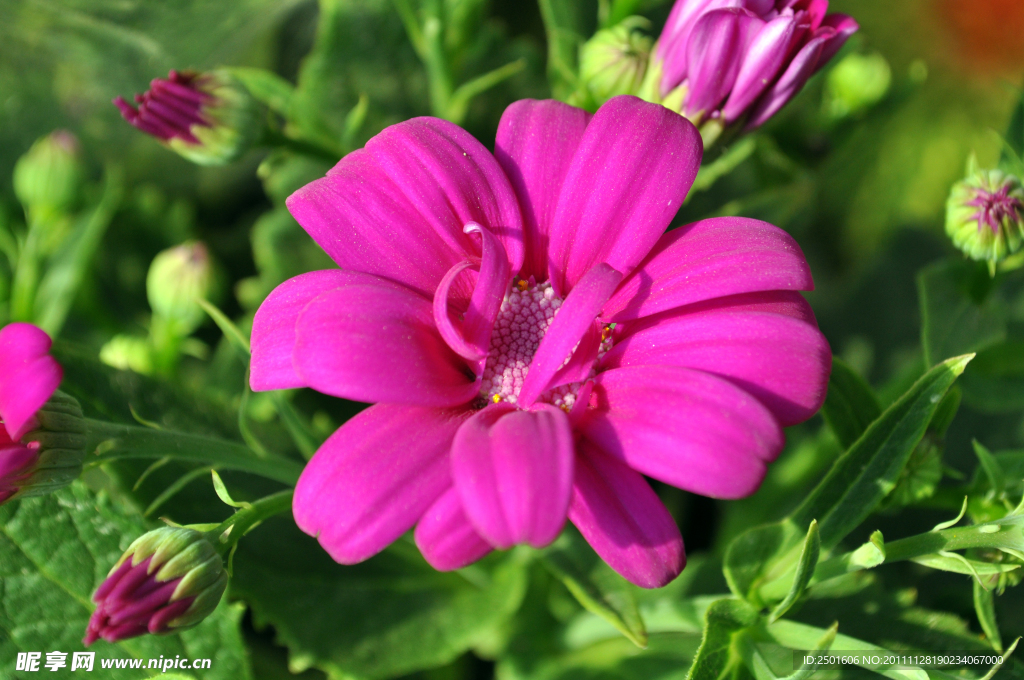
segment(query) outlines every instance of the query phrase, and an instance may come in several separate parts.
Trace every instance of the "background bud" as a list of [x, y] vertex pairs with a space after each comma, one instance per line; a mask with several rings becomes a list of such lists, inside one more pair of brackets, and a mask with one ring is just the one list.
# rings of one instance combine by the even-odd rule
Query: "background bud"
[[947, 203], [946, 232], [956, 246], [971, 258], [977, 260], [986, 260], [993, 265], [1019, 249], [1024, 239], [1024, 189], [1019, 178], [997, 170], [974, 170], [967, 177], [953, 186]]
[[154, 315], [171, 324], [176, 335], [185, 336], [195, 330], [203, 320], [204, 312], [198, 303], [199, 299], [209, 297], [213, 286], [213, 268], [208, 251], [203, 243], [192, 241], [166, 250], [157, 255], [150, 267], [147, 277], [147, 296]]
[[36, 141], [29, 150], [17, 162], [14, 169], [13, 182], [15, 194], [24, 207], [31, 212], [64, 212], [73, 206], [78, 195], [82, 178], [79, 142], [73, 134], [65, 130], [58, 130]]
[[829, 73], [826, 83], [826, 105], [828, 114], [834, 118], [841, 118], [859, 113], [880, 102], [888, 92], [891, 82], [891, 69], [888, 62], [880, 53], [864, 54], [851, 53], [840, 61]]
[[644, 80], [651, 52], [652, 40], [638, 31], [650, 23], [642, 17], [629, 17], [613, 27], [599, 31], [580, 48], [580, 76], [598, 105], [613, 97], [622, 94], [637, 94]]

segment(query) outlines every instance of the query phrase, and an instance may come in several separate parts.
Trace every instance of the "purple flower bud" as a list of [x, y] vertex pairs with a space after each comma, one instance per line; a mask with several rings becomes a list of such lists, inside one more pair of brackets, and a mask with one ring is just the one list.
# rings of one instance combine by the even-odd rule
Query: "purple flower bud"
[[258, 105], [246, 88], [229, 72], [221, 70], [202, 73], [171, 70], [167, 79], [154, 79], [148, 92], [134, 96], [137, 107], [131, 105], [121, 96], [113, 100], [125, 119], [136, 128], [153, 136], [182, 156], [200, 165], [219, 165], [235, 160], [252, 146], [260, 130]]
[[216, 608], [226, 588], [227, 578], [222, 559], [210, 541], [201, 532], [183, 527], [165, 527], [144, 534], [131, 545], [93, 595], [97, 607], [91, 616], [83, 642], [87, 646], [101, 638], [112, 642], [149, 633], [162, 634], [177, 632], [198, 624]]
[[677, 0], [656, 46], [648, 78], [640, 95], [680, 112], [699, 125], [706, 121], [720, 130], [733, 123], [744, 123], [750, 128], [763, 124], [801, 90], [808, 78], [827, 63], [858, 28], [857, 22], [844, 14], [827, 15], [828, 0]]

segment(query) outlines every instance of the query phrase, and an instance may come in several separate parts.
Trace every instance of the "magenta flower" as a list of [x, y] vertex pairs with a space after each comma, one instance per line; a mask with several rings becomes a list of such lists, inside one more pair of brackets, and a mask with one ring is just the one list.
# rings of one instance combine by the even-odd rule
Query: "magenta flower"
[[40, 449], [38, 442], [22, 442], [23, 436], [37, 427], [36, 414], [57, 389], [62, 378], [62, 368], [48, 353], [52, 343], [47, 334], [30, 323], [11, 323], [0, 330], [0, 503], [7, 501], [21, 490], [22, 486], [31, 478], [39, 463]]
[[661, 98], [699, 125], [704, 120], [717, 119], [725, 126], [746, 116], [747, 127], [756, 127], [766, 122], [800, 91], [808, 79], [828, 62], [859, 27], [855, 20], [843, 14], [826, 14], [829, 0], [676, 0], [656, 47], [653, 72]]
[[743, 218], [713, 218], [664, 233], [682, 203], [700, 165], [702, 142], [692, 123], [663, 107], [621, 95], [592, 115], [559, 102], [524, 100], [509, 106], [500, 123], [494, 157], [465, 130], [442, 120], [421, 117], [389, 127], [287, 201], [292, 214], [341, 269], [303, 274], [277, 287], [256, 313], [252, 337], [252, 388], [262, 390], [308, 386], [331, 395], [375, 404], [345, 424], [319, 449], [299, 480], [294, 502], [295, 521], [341, 563], [361, 562], [416, 525], [415, 539], [427, 561], [440, 570], [460, 568], [493, 550], [521, 543], [542, 547], [556, 538], [568, 517], [610, 566], [639, 586], [657, 587], [673, 579], [686, 563], [680, 530], [643, 475], [701, 494], [732, 499], [754, 491], [783, 444], [782, 426], [808, 419], [821, 405], [830, 368], [830, 351], [799, 291], [813, 287], [809, 269], [797, 244], [776, 226]]

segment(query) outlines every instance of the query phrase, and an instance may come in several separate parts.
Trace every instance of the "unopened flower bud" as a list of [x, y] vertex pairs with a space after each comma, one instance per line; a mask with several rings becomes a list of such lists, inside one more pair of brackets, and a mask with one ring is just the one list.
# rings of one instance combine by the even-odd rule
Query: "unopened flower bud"
[[1019, 178], [996, 169], [972, 171], [967, 178], [954, 185], [947, 202], [946, 223], [946, 232], [957, 247], [974, 260], [985, 260], [993, 265], [1019, 249], [1024, 238], [1024, 188]]
[[207, 248], [200, 242], [188, 242], [161, 252], [153, 261], [147, 276], [147, 293], [150, 305], [155, 315], [172, 324], [176, 334], [184, 336], [196, 329], [203, 319], [204, 312], [198, 301], [209, 296], [213, 285], [213, 268]]
[[80, 405], [74, 398], [57, 390], [34, 415], [30, 425], [32, 429], [15, 441], [0, 421], [0, 503], [16, 498], [44, 495], [68, 485], [81, 474], [86, 442], [86, 425]]
[[83, 642], [87, 646], [100, 638], [112, 642], [145, 634], [164, 634], [178, 632], [195, 626], [212, 613], [225, 591], [228, 579], [221, 556], [203, 533], [186, 527], [164, 527], [147, 533], [132, 543], [93, 595], [97, 607], [90, 619]]
[[172, 70], [166, 79], [154, 79], [148, 92], [134, 97], [138, 107], [132, 107], [122, 96], [113, 100], [125, 119], [136, 128], [153, 136], [186, 159], [201, 165], [221, 165], [235, 160], [253, 146], [260, 131], [259, 106], [246, 88], [232, 74], [222, 70], [200, 73], [188, 71], [180, 72]]
[[30, 211], [60, 213], [72, 207], [78, 195], [82, 179], [82, 170], [80, 156], [80, 143], [70, 131], [58, 130], [36, 141], [28, 151], [16, 163], [13, 176], [14, 191], [19, 201]]
[[596, 102], [600, 104], [615, 96], [625, 94], [637, 94], [643, 82], [651, 51], [652, 40], [637, 30], [649, 24], [643, 17], [629, 17], [613, 27], [599, 31], [580, 49], [580, 75]]

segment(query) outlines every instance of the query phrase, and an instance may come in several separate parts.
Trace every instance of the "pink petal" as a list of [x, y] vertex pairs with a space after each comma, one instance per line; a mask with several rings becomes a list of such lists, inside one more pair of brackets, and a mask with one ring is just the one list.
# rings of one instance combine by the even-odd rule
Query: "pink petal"
[[777, 82], [772, 85], [761, 97], [754, 107], [747, 125], [748, 129], [755, 128], [765, 123], [788, 103], [801, 89], [814, 72], [825, 44], [829, 37], [823, 35], [814, 38], [801, 48]]
[[570, 356], [587, 331], [593, 328], [596, 318], [622, 278], [621, 274], [604, 263], [597, 265], [584, 276], [566, 298], [539, 345], [530, 364], [529, 369], [518, 396], [518, 403], [521, 408], [528, 408], [549, 388], [552, 379]]
[[263, 302], [255, 315], [251, 337], [251, 348], [250, 385], [254, 391], [297, 388], [307, 386], [293, 366], [293, 355], [296, 339], [296, 322], [303, 309], [318, 296], [327, 291], [354, 284], [378, 285], [400, 289], [397, 285], [385, 279], [360, 273], [337, 270], [322, 270], [299, 275], [279, 285]]
[[777, 75], [788, 57], [790, 45], [797, 30], [797, 22], [794, 16], [780, 16], [767, 23], [754, 39], [746, 53], [728, 99], [722, 110], [723, 119], [730, 122], [742, 115]]
[[464, 361], [445, 344], [434, 325], [432, 303], [413, 292], [394, 285], [387, 286], [358, 283], [322, 293], [305, 307], [297, 320], [294, 358], [296, 371], [308, 386], [326, 394], [364, 402], [382, 402], [441, 407], [463, 405], [477, 395], [479, 386]]
[[825, 17], [822, 23], [822, 28], [832, 29], [834, 33], [827, 32], [823, 33], [828, 36], [825, 41], [815, 67], [815, 71], [819, 70], [835, 56], [852, 34], [859, 30], [859, 25], [857, 21], [848, 15], [836, 13]]
[[536, 411], [518, 410], [507, 404], [496, 404], [488, 407], [471, 418], [459, 429], [452, 446], [452, 473], [465, 513], [480, 535], [496, 547], [506, 549], [520, 542], [543, 548], [559, 535], [564, 523], [572, 489], [574, 448], [572, 430], [567, 416], [557, 408], [545, 405]]
[[711, 11], [702, 16], [695, 25], [687, 47], [689, 91], [687, 95], [685, 110], [688, 116], [707, 114], [715, 110], [728, 95], [736, 81], [739, 71], [749, 47], [766, 22], [747, 10], [736, 8]]
[[405, 284], [426, 295], [432, 295], [439, 281], [454, 264], [480, 252], [462, 228], [471, 221], [487, 227], [502, 241], [514, 272], [520, 268], [523, 254], [521, 218], [515, 194], [493, 156], [468, 133], [453, 124], [433, 118], [416, 118], [387, 128], [368, 142], [365, 148], [347, 155], [324, 178], [308, 184], [286, 201], [291, 212], [317, 243], [344, 269], [380, 275]]
[[0, 329], [0, 419], [12, 440], [17, 441], [35, 426], [33, 417], [52, 395], [60, 384], [63, 374], [61, 366], [48, 353], [53, 343], [46, 333], [32, 324], [15, 322]]
[[712, 309], [688, 313], [683, 309], [641, 321], [627, 332], [602, 359], [602, 367], [615, 368], [624, 366], [669, 365], [697, 369], [728, 379], [761, 401], [785, 427], [809, 419], [823, 405], [831, 366], [831, 351], [825, 338], [815, 326], [788, 316], [757, 312]]
[[452, 439], [470, 412], [450, 411], [379, 403], [363, 411], [340, 428], [323, 444], [305, 468], [296, 487], [293, 508], [296, 523], [306, 533], [316, 537], [333, 559], [342, 564], [353, 564], [371, 557], [410, 529], [451, 484], [449, 455]]
[[495, 156], [507, 175], [519, 198], [523, 216], [525, 247], [524, 264], [520, 275], [524, 278], [534, 276], [541, 281], [548, 279], [548, 240], [563, 182], [591, 117], [586, 111], [557, 101], [520, 100], [510, 105], [505, 111], [499, 124], [495, 147]]
[[684, 568], [686, 561], [683, 541], [676, 523], [642, 475], [583, 439], [579, 444], [572, 501], [569, 510], [569, 518], [602, 559], [627, 580], [643, 588], [659, 588], [672, 581]]
[[766, 464], [777, 456], [784, 443], [781, 427], [769, 410], [750, 394], [724, 379], [699, 371], [675, 366], [660, 365], [625, 367], [604, 372], [595, 377], [591, 408], [576, 428], [606, 452], [615, 456], [637, 471], [688, 491], [717, 498], [739, 498], [750, 494], [758, 487], [766, 471]]
[[482, 241], [482, 258], [476, 286], [465, 314], [464, 332], [467, 342], [485, 356], [489, 348], [492, 331], [510, 280], [510, 266], [505, 252], [499, 240], [487, 230], [472, 222], [464, 228], [465, 233], [478, 233]]
[[656, 55], [663, 60], [663, 70], [660, 90], [662, 97], [683, 82], [689, 74], [690, 63], [688, 53], [688, 46], [696, 23], [708, 12], [719, 9], [745, 7], [744, 0], [692, 0], [688, 2], [677, 2], [669, 16], [656, 48]]
[[479, 535], [466, 517], [457, 490], [453, 487], [448, 489], [423, 515], [416, 527], [415, 534], [416, 543], [427, 562], [438, 571], [449, 571], [462, 568], [478, 560], [493, 550], [492, 546]]
[[623, 281], [604, 309], [603, 319], [615, 322], [638, 318], [684, 305], [739, 293], [773, 290], [813, 290], [813, 282], [809, 267], [798, 244], [786, 232], [768, 223], [741, 217], [722, 217], [703, 220], [674, 230], [663, 236], [642, 265]]
[[601, 107], [590, 122], [564, 182], [550, 236], [549, 254], [551, 279], [558, 294], [564, 297], [580, 279], [598, 263], [603, 262], [626, 275], [645, 257], [677, 212], [698, 170], [702, 153], [701, 138], [692, 123], [663, 107], [628, 96], [619, 96], [610, 100]]

